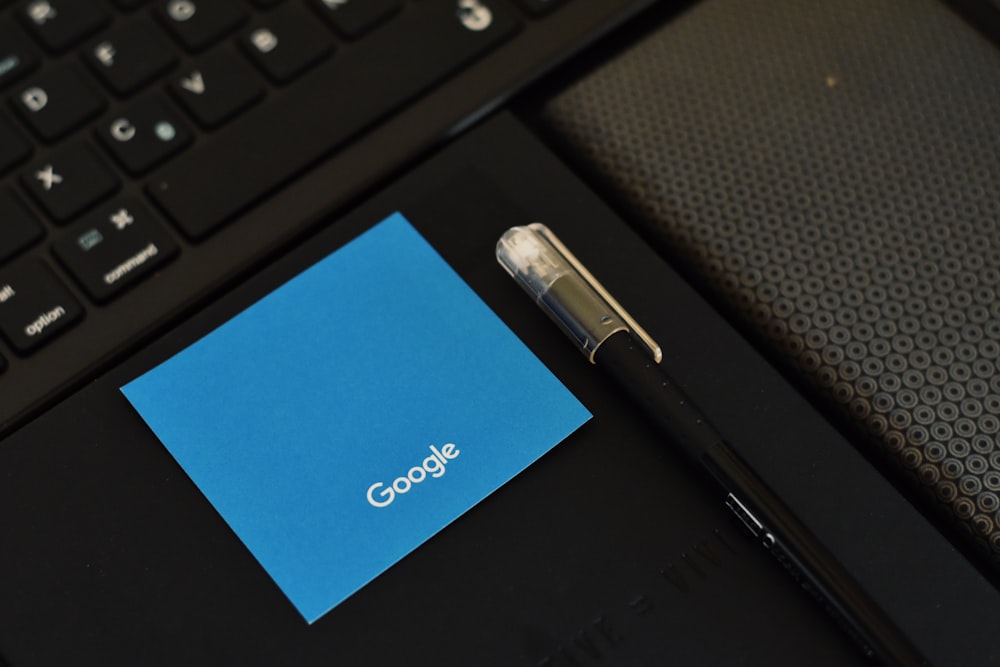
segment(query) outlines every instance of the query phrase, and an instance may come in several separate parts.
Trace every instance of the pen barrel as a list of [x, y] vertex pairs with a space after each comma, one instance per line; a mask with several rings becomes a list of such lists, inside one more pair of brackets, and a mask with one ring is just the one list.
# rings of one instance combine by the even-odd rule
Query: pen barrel
[[704, 451], [701, 463], [728, 493], [727, 504], [751, 535], [758, 540], [801, 586], [817, 600], [837, 623], [859, 646], [865, 654], [886, 665], [913, 666], [928, 665], [927, 661], [856, 580], [735, 451], [724, 441], [719, 441]]
[[618, 332], [607, 338], [597, 349], [594, 356], [595, 363], [609, 373], [663, 434], [690, 457], [692, 461], [700, 465], [703, 453], [722, 438], [678, 385], [659, 365], [654, 362], [642, 346], [626, 332]]
[[925, 660], [889, 618], [822, 543], [806, 528], [753, 470], [724, 440], [682, 390], [627, 332], [618, 332], [607, 338], [596, 350], [593, 360], [614, 378], [663, 435], [709, 473], [728, 495], [727, 505], [748, 530], [804, 588], [814, 596], [867, 654], [891, 665], [926, 665]]

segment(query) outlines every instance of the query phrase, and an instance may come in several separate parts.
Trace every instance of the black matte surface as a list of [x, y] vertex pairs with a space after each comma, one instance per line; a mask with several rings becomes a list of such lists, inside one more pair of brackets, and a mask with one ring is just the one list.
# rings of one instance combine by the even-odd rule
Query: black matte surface
[[[603, 380], [497, 266], [492, 253], [500, 233], [512, 224], [541, 220], [552, 227], [667, 348], [667, 367], [778, 491], [803, 509], [802, 517], [917, 641], [944, 664], [982, 665], [997, 658], [991, 637], [1000, 620], [998, 597], [759, 356], [603, 205], [509, 118], [501, 117], [457, 143], [437, 159], [89, 387], [0, 446], [0, 525], [5, 527], [0, 563], [8, 583], [0, 602], [0, 651], [13, 667], [59, 664], [309, 664], [569, 665], [731, 664], [844, 665], [859, 657], [816, 605], [755, 545], [744, 539], [709, 486], [647, 428], [641, 416]], [[595, 419], [550, 454], [314, 625], [307, 626], [117, 392], [119, 385], [219, 324], [363, 229], [399, 207], [449, 262], [596, 414]], [[775, 450], [747, 448], [751, 443], [775, 444]], [[389, 352], [405, 364], [406, 347]], [[871, 514], [873, 496], [886, 514]], [[930, 567], [943, 581], [926, 579]]]
[[[851, 665], [859, 656], [810, 598], [732, 524], [720, 500], [680, 456], [671, 453], [495, 264], [494, 242], [509, 224], [546, 219], [642, 318], [660, 298], [676, 299], [700, 334], [724, 341], [759, 381], [757, 407], [795, 395], [620, 222], [508, 118], [500, 118], [455, 145], [443, 155], [129, 361], [8, 439], [0, 447], [0, 524], [5, 528], [0, 560], [7, 584], [0, 600], [0, 651], [13, 667], [61, 664], [125, 665], [142, 664], [378, 665], [399, 664], [539, 666], [686, 664]], [[229, 317], [361, 230], [399, 207], [454, 267], [597, 415], [594, 420], [528, 470], [314, 625], [308, 627], [120, 396], [116, 387]], [[666, 287], [661, 295], [643, 294], [633, 279], [655, 278]], [[670, 335], [662, 318], [652, 318], [653, 330], [674, 340], [687, 334]], [[799, 427], [812, 425], [817, 416], [800, 405]], [[405, 365], [406, 347], [390, 351]], [[709, 358], [707, 377], [720, 371]]]

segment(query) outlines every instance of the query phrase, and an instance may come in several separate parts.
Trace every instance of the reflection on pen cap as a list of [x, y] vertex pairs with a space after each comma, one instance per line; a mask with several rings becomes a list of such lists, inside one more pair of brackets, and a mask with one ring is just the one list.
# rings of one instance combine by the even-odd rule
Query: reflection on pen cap
[[573, 269], [557, 249], [540, 233], [546, 229], [540, 222], [527, 226], [513, 227], [503, 234], [497, 246], [497, 257], [503, 267], [536, 298], [544, 295], [558, 278], [573, 273]]
[[596, 349], [612, 334], [621, 331], [633, 332], [641, 341], [658, 364], [662, 357], [661, 349], [607, 291], [546, 226], [538, 222], [527, 226], [511, 227], [499, 240], [496, 251], [498, 261], [568, 335], [573, 339], [584, 354], [593, 362]]

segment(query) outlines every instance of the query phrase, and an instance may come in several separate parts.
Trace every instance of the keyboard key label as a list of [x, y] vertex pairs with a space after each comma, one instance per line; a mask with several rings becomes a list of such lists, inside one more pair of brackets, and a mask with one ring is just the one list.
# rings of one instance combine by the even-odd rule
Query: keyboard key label
[[69, 328], [83, 315], [83, 309], [54, 274], [41, 262], [33, 261], [0, 274], [0, 333], [19, 354], [28, 354]]
[[459, 277], [400, 214], [394, 214], [173, 357], [122, 388], [123, 393], [192, 480], [308, 622], [315, 621], [511, 479], [587, 421], [591, 415]]
[[457, 7], [457, 14], [464, 27], [474, 32], [479, 32], [489, 28], [493, 20], [492, 11], [480, 0], [458, 0]]
[[162, 225], [139, 200], [123, 198], [97, 210], [69, 229], [53, 246], [53, 252], [94, 301], [102, 302], [118, 295], [139, 281], [151, 275], [178, 253], [178, 246]]
[[56, 10], [47, 1], [42, 0], [30, 3], [27, 9], [27, 13], [31, 20], [37, 25], [42, 26], [56, 18], [57, 14]]

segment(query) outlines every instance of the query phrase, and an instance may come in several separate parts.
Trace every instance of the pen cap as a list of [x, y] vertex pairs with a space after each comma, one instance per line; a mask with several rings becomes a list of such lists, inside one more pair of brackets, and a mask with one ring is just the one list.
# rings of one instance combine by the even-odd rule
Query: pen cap
[[548, 238], [551, 234], [545, 226], [539, 223], [525, 226], [514, 227], [505, 232], [498, 242], [496, 252], [499, 263], [535, 300], [538, 304], [576, 344], [579, 349], [593, 362], [593, 356], [600, 344], [612, 334], [630, 329], [613, 307], [582, 277], [574, 265]]

